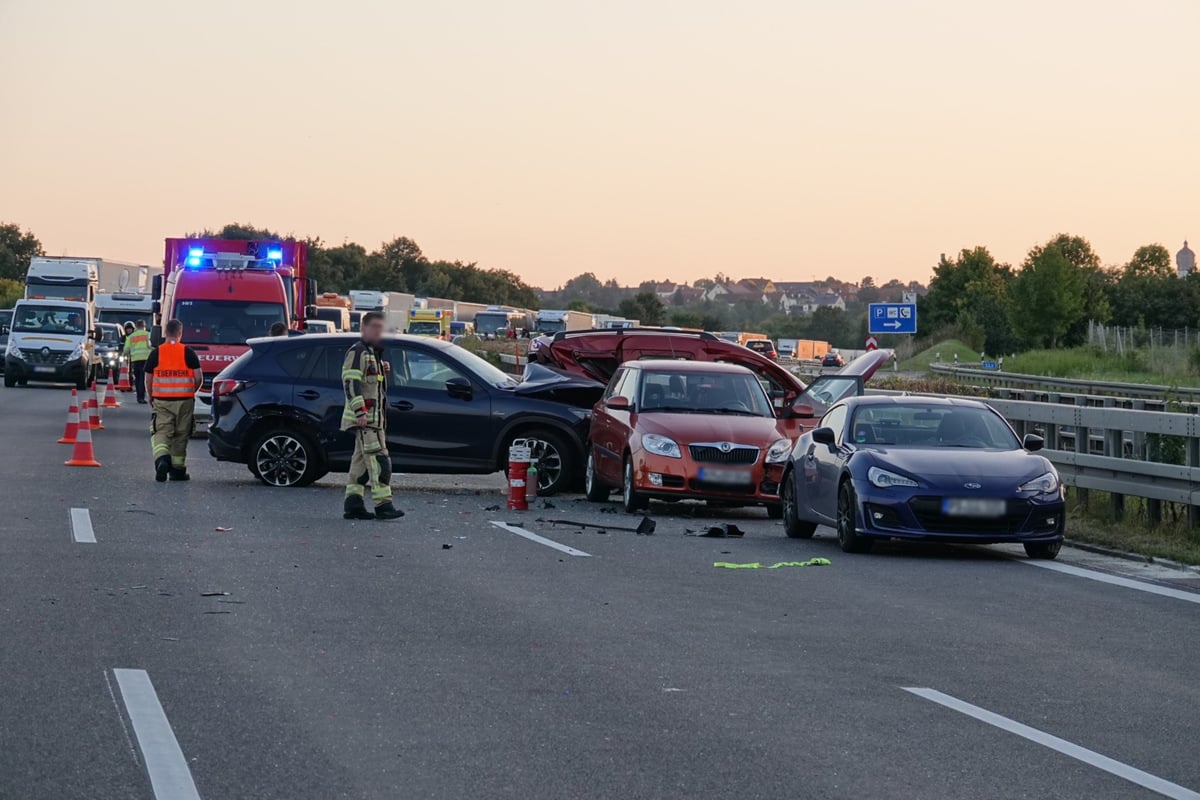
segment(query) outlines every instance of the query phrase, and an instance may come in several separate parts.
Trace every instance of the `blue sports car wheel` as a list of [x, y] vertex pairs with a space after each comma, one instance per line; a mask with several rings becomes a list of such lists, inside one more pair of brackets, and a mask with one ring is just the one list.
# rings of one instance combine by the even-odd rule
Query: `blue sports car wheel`
[[852, 485], [848, 480], [843, 482], [839, 489], [837, 508], [837, 530], [838, 540], [842, 550], [848, 553], [866, 553], [872, 548], [873, 542], [870, 538], [862, 536], [857, 533], [856, 495]]

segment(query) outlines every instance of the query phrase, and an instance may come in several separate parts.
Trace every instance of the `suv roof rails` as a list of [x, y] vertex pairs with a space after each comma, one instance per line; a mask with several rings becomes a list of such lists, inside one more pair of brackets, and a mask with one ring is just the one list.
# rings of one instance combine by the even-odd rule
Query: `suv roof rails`
[[650, 333], [680, 336], [692, 336], [704, 340], [716, 340], [725, 341], [707, 331], [699, 331], [676, 328], [646, 327], [633, 327], [629, 328], [606, 328], [556, 332], [553, 337], [553, 341], [559, 341], [569, 337], [599, 333], [623, 335], [631, 333]]

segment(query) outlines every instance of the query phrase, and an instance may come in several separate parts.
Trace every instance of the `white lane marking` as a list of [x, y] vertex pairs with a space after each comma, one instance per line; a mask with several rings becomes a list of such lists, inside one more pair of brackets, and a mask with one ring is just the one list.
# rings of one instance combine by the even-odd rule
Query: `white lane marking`
[[200, 800], [187, 763], [155, 691], [147, 672], [136, 669], [114, 669], [113, 673], [118, 685], [149, 775], [154, 796], [158, 800]]
[[490, 524], [518, 535], [532, 541], [554, 549], [572, 556], [590, 557], [590, 554], [546, 538], [520, 527], [493, 520]]
[[1015, 559], [1020, 563], [1088, 579], [1184, 601], [1200, 604], [1200, 594], [1118, 576], [1098, 571], [1057, 563], [1033, 559]]
[[73, 538], [76, 543], [96, 543], [96, 539], [94, 533], [89, 510], [85, 508], [70, 508], [70, 516]]
[[1133, 767], [1044, 732], [930, 688], [901, 687], [903, 690], [1056, 751], [1174, 800], [1200, 800], [1200, 794]]

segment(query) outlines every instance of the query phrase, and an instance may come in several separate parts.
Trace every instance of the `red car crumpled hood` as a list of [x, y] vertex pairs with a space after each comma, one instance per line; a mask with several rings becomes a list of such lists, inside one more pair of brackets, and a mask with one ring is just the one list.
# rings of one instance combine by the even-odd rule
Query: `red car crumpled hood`
[[772, 418], [728, 415], [662, 413], [651, 412], [634, 415], [633, 426], [638, 434], [652, 433], [670, 437], [681, 446], [697, 442], [727, 442], [759, 445], [765, 448], [780, 438], [792, 438], [779, 427], [779, 420]]

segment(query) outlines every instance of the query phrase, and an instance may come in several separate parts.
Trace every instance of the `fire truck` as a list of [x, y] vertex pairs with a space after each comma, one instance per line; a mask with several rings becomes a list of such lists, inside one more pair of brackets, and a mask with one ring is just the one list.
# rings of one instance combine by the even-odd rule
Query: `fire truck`
[[155, 322], [152, 337], [156, 344], [162, 341], [162, 325], [169, 319], [178, 319], [183, 325], [183, 342], [197, 352], [204, 375], [204, 388], [197, 394], [196, 417], [211, 415], [211, 379], [248, 349], [246, 341], [254, 337], [267, 336], [274, 323], [282, 323], [292, 330], [302, 331], [315, 305], [316, 284], [307, 277], [307, 246], [305, 242], [169, 238], [165, 239], [164, 273], [154, 278]]

